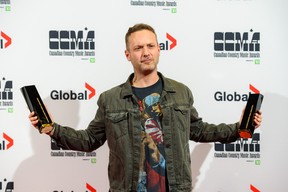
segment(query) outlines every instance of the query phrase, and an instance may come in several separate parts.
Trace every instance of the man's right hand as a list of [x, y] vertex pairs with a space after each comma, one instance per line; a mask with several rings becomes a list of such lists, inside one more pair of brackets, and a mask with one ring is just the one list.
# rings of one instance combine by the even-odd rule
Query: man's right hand
[[29, 119], [31, 123], [34, 127], [38, 129], [38, 125], [37, 127], [38, 121], [38, 117], [36, 116], [34, 111], [29, 114]]
[[[38, 118], [36, 114], [35, 116], [35, 112], [31, 112], [28, 117], [33, 127], [35, 127], [38, 131]], [[53, 126], [46, 126], [48, 127], [44, 127], [41, 131], [41, 133], [44, 133], [48, 135], [53, 135], [54, 131], [54, 130]]]

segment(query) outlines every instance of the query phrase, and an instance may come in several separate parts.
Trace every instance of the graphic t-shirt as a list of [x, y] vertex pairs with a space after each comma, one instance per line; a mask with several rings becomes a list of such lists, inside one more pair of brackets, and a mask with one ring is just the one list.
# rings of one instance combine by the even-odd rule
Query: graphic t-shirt
[[161, 91], [162, 93], [162, 83], [161, 78], [157, 83], [151, 86], [144, 88], [137, 88], [133, 87], [133, 92], [137, 97], [141, 112], [141, 148], [140, 169], [138, 185], [138, 192], [166, 192], [165, 179], [166, 175], [165, 170], [165, 159], [163, 139], [163, 131], [161, 126], [161, 122], [162, 114], [159, 102]]

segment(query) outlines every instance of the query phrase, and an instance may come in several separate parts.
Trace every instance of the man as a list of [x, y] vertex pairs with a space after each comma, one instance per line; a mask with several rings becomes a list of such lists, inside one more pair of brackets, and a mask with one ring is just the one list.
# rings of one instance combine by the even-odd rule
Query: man
[[[54, 123], [52, 127], [46, 127], [41, 131], [52, 137], [60, 147], [71, 150], [92, 151], [103, 145], [106, 140], [110, 151], [108, 173], [109, 171], [110, 192], [118, 191], [159, 192], [171, 191], [188, 192], [192, 191], [191, 171], [189, 147], [189, 139], [198, 142], [233, 142], [239, 138], [238, 128], [240, 123], [214, 125], [202, 121], [193, 105], [194, 100], [190, 89], [183, 84], [163, 76], [157, 69], [160, 51], [155, 31], [151, 26], [144, 24], [136, 24], [128, 30], [125, 37], [126, 47], [125, 53], [127, 60], [132, 63], [134, 71], [126, 82], [101, 94], [97, 103], [98, 107], [95, 117], [85, 130], [77, 130]], [[256, 127], [260, 126], [262, 118], [261, 112], [256, 112], [254, 119]], [[37, 119], [32, 112], [29, 116], [32, 125], [37, 126]]]

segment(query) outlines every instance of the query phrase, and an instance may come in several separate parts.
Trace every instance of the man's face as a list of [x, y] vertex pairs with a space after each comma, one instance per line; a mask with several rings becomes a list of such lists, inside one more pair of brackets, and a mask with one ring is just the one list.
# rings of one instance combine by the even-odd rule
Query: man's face
[[134, 70], [135, 73], [139, 75], [140, 74], [148, 74], [152, 72], [157, 70], [157, 65], [159, 60], [160, 50], [156, 37], [154, 33], [148, 30], [140, 30], [142, 31], [138, 31], [131, 34], [128, 40], [127, 50], [125, 50], [125, 53], [127, 60], [131, 62], [133, 66]]

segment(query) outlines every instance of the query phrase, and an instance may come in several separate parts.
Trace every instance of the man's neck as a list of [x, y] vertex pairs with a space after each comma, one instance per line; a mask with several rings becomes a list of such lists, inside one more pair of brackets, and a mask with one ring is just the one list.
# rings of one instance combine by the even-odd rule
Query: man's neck
[[142, 88], [143, 87], [147, 87], [152, 85], [156, 83], [159, 79], [159, 77], [157, 71], [156, 71], [152, 73], [151, 73], [144, 75], [146, 74], [137, 75], [135, 72], [134, 77], [132, 80], [132, 82], [131, 82], [134, 87]]

